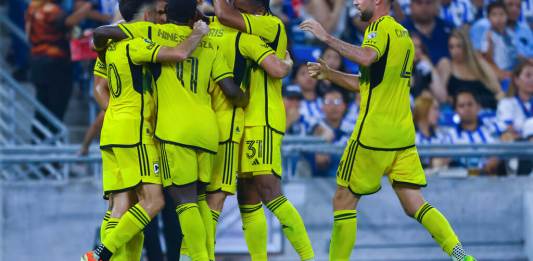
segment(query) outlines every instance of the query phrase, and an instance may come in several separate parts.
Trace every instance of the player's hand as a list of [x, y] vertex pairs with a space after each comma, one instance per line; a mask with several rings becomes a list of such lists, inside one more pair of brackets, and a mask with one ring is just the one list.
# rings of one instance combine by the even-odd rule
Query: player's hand
[[299, 25], [299, 28], [304, 31], [312, 33], [318, 40], [322, 41], [326, 41], [328, 36], [329, 36], [328, 32], [324, 29], [320, 23], [313, 19], [307, 19]]
[[310, 76], [316, 79], [321, 80], [327, 79], [327, 75], [330, 68], [322, 58], [318, 58], [318, 63], [312, 62], [308, 62], [307, 64], [308, 72]]
[[204, 35], [208, 34], [210, 30], [209, 26], [203, 21], [201, 20], [199, 20], [195, 22], [193, 26], [193, 33], [199, 34], [203, 36]]
[[290, 67], [292, 67], [294, 63], [290, 54], [287, 50], [286, 53], [286, 55], [284, 60], [283, 60], [285, 64], [286, 64]]

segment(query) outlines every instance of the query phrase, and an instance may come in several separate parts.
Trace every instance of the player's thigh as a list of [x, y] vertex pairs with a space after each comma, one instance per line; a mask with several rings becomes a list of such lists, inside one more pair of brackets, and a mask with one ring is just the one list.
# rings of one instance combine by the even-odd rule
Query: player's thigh
[[237, 199], [239, 203], [239, 205], [255, 205], [261, 202], [261, 198], [255, 186], [254, 181], [252, 177], [239, 177], [237, 183]]
[[240, 145], [235, 142], [231, 141], [220, 144], [218, 151], [214, 159], [211, 180], [209, 185], [206, 190], [211, 193], [219, 191], [231, 194], [235, 194], [236, 190], [237, 173], [238, 165], [238, 160]]
[[161, 164], [160, 162], [161, 167], [163, 186], [166, 187], [173, 185], [178, 186], [183, 186], [196, 183], [199, 179], [198, 170], [198, 158], [197, 151], [184, 147], [167, 143], [161, 143], [160, 146]]
[[395, 152], [370, 150], [362, 147], [355, 140], [351, 139], [348, 143], [340, 162], [337, 172], [337, 185], [348, 188], [352, 193], [358, 196], [372, 194], [380, 190], [381, 186], [381, 179], [394, 159]]
[[103, 180], [103, 184], [104, 194], [107, 195], [135, 189], [141, 182], [141, 175], [143, 168], [143, 166], [139, 152], [138, 147], [117, 148], [107, 148], [102, 150]]
[[266, 175], [273, 174], [281, 177], [282, 173], [282, 166], [281, 147], [283, 135], [266, 126], [245, 127], [241, 145], [240, 168], [239, 173], [250, 173], [254, 176], [259, 175]]
[[394, 162], [391, 166], [389, 173], [389, 181], [394, 185], [399, 185], [403, 184], [418, 187], [425, 187], [427, 184], [425, 175], [416, 147], [413, 147], [408, 149], [396, 152]]
[[211, 182], [213, 169], [213, 164], [216, 156], [217, 155], [212, 153], [201, 151], [197, 151], [198, 176], [198, 180], [203, 184], [201, 185], [204, 194], [206, 191], [206, 186]]

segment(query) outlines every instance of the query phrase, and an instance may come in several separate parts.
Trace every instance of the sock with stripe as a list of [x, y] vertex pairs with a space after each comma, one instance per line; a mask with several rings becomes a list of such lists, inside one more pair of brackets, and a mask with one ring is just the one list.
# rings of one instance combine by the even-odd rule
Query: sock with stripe
[[178, 216], [183, 236], [188, 248], [188, 253], [193, 261], [205, 261], [209, 260], [208, 252], [206, 245], [207, 244], [206, 237], [206, 229], [203, 223], [201, 215], [199, 209], [198, 204], [194, 203], [188, 203], [179, 205], [176, 209], [176, 212]]
[[333, 227], [330, 244], [329, 255], [329, 261], [345, 261], [349, 260], [350, 256], [355, 244], [356, 239], [357, 223], [357, 210], [338, 210], [334, 212], [334, 220]]
[[435, 208], [426, 202], [420, 208], [415, 214], [415, 218], [422, 224], [435, 240], [448, 255], [452, 255], [455, 248], [461, 245], [455, 233], [450, 225], [444, 216]]
[[[122, 261], [139, 260], [141, 259], [142, 251], [144, 240], [144, 235], [142, 231], [138, 233], [130, 240], [123, 246], [117, 249], [117, 250], [113, 255], [112, 261]], [[116, 218], [110, 217], [105, 230], [105, 234], [110, 234], [119, 223], [120, 219]]]
[[292, 204], [285, 196], [280, 196], [266, 204], [267, 208], [275, 215], [281, 224], [285, 235], [302, 260], [314, 259], [314, 252], [302, 219], [295, 207]]
[[108, 210], [105, 214], [100, 227], [100, 242], [102, 242], [103, 241], [105, 237], [106, 227], [111, 214], [111, 210]]
[[218, 222], [220, 215], [221, 212], [215, 210], [211, 210], [212, 219], [213, 229], [213, 233], [215, 240], [215, 244], [216, 242], [216, 230], [218, 223]]
[[242, 229], [243, 229], [244, 236], [252, 261], [267, 261], [267, 226], [266, 217], [261, 203], [252, 205], [239, 205], [243, 225]]
[[206, 194], [202, 194], [198, 196], [198, 205], [201, 217], [202, 217], [203, 223], [205, 227], [206, 235], [207, 248], [210, 261], [211, 260], [215, 260], [214, 246], [215, 244], [214, 229], [213, 218], [211, 210], [206, 200]]
[[[122, 217], [116, 226], [111, 233], [106, 233], [106, 236], [103, 242], [103, 245], [109, 252], [114, 253], [121, 247], [123, 246], [129, 241], [137, 234], [142, 231], [151, 220], [150, 216], [145, 211], [140, 204], [136, 204], [129, 209]], [[110, 223], [111, 219], [107, 222]]]

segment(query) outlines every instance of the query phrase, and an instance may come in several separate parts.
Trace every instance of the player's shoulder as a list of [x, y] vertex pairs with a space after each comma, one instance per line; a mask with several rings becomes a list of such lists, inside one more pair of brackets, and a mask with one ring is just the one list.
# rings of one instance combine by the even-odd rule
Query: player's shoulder
[[396, 21], [393, 17], [389, 16], [382, 16], [375, 21], [370, 24], [369, 23], [368, 30], [371, 31], [391, 31], [398, 30], [407, 31], [401, 24]]

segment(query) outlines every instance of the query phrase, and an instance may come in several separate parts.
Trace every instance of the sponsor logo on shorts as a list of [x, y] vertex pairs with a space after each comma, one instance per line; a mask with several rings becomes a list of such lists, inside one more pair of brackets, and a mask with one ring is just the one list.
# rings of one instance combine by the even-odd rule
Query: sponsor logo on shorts
[[257, 158], [252, 162], [252, 166], [255, 166], [260, 164], [259, 160]]
[[159, 172], [159, 163], [157, 162], [156, 161], [153, 165], [153, 169], [155, 174], [158, 174]]

